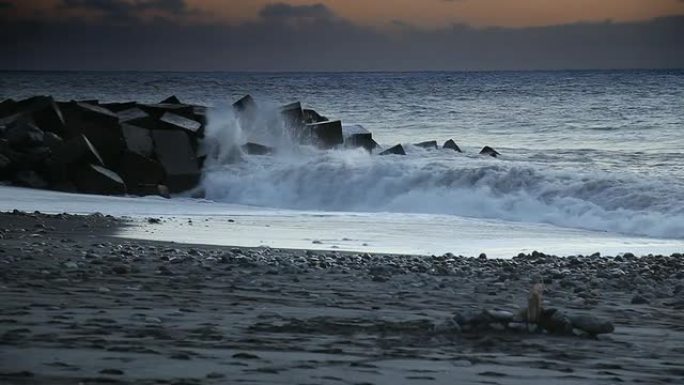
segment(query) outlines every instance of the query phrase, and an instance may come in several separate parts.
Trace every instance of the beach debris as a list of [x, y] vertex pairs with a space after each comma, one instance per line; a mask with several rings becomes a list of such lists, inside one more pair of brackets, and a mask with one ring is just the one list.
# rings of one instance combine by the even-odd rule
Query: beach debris
[[543, 292], [544, 288], [543, 284], [538, 283], [533, 286], [528, 299], [528, 305], [526, 311], [526, 316], [525, 320], [529, 323], [539, 323], [543, 310]]

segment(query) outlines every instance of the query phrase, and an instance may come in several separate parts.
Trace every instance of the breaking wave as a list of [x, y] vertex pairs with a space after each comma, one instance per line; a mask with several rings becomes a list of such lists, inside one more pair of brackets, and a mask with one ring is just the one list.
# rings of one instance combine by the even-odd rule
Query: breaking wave
[[[418, 213], [442, 214], [526, 222], [541, 222], [560, 226], [656, 237], [684, 238], [684, 184], [631, 174], [551, 168], [539, 162], [488, 158], [442, 150], [426, 150], [408, 146], [409, 156], [376, 156], [359, 149], [323, 151], [304, 146], [281, 145], [286, 141], [279, 139], [282, 149], [271, 156], [250, 156], [240, 153], [240, 162], [233, 156], [210, 156], [204, 171], [202, 184], [208, 199], [230, 203], [302, 210]], [[251, 135], [241, 128], [238, 120], [220, 119], [223, 125], [209, 124], [207, 136], [215, 155], [228, 148], [238, 151], [236, 144], [247, 139]]]

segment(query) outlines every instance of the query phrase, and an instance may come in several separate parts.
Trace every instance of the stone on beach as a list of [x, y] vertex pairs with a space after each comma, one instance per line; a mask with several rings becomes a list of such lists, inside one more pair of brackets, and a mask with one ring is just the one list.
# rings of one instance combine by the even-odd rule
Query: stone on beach
[[600, 319], [600, 318], [590, 315], [577, 315], [569, 317], [571, 322], [572, 322], [572, 326], [576, 329], [578, 329], [590, 335], [595, 335], [611, 333], [614, 331], [614, 325], [609, 321]]

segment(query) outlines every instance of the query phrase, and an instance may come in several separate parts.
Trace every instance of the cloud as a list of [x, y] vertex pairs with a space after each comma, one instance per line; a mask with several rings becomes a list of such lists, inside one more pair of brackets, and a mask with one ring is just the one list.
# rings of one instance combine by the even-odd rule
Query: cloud
[[[86, 20], [2, 20], [4, 33], [0, 35], [1, 68], [20, 70], [160, 70], [275, 71], [458, 70], [596, 69], [637, 68], [684, 68], [684, 16], [667, 17], [641, 22], [619, 23], [583, 23], [531, 28], [477, 28], [461, 25], [432, 29], [419, 28], [406, 21], [397, 21], [386, 31], [355, 24], [337, 15], [330, 9], [320, 4], [305, 6], [274, 4], [262, 8], [256, 20], [236, 25], [216, 23], [175, 23], [169, 20], [144, 20], [130, 16], [134, 10], [148, 10], [150, 6], [160, 13], [186, 12], [186, 7], [163, 1], [131, 2], [127, 5], [92, 2], [91, 6], [116, 17], [126, 16], [125, 23], [90, 22]], [[74, 4], [85, 4], [84, 0], [69, 0]]]
[[260, 10], [259, 16], [266, 19], [298, 19], [302, 18], [313, 19], [329, 19], [335, 16], [333, 12], [326, 6], [320, 3], [309, 5], [303, 5], [297, 6], [284, 3], [277, 3], [267, 5]]
[[150, 11], [155, 12], [159, 12], [170, 15], [182, 15], [191, 11], [184, 0], [136, 0], [132, 1], [122, 0], [61, 0], [60, 8], [70, 10], [78, 10], [93, 11], [102, 13], [106, 21], [113, 21], [130, 20], [138, 18], [141, 12]]
[[16, 6], [12, 3], [7, 1], [0, 1], [0, 10], [12, 9]]

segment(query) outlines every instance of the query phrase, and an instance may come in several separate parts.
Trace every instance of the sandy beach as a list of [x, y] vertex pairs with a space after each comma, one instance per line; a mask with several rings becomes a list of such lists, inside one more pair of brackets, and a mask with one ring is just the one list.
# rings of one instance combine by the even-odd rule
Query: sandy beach
[[[684, 268], [683, 256], [549, 256], [537, 252], [508, 259], [470, 258], [455, 256], [416, 256], [275, 249], [204, 246], [115, 238], [114, 234], [129, 225], [126, 220], [102, 215], [51, 215], [18, 212], [0, 214], [0, 286], [0, 382], [8, 384], [95, 384], [99, 383], [172, 384], [276, 383], [285, 384], [404, 384], [424, 383], [503, 384], [612, 384], [616, 383], [677, 384], [684, 380]], [[534, 283], [544, 283], [544, 308], [553, 308], [573, 316], [589, 316], [611, 322], [615, 332], [593, 336], [575, 332], [565, 335], [523, 331], [494, 325], [462, 327], [466, 314], [517, 314]]]

